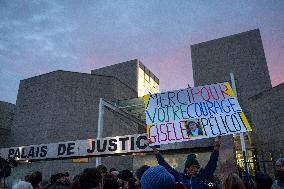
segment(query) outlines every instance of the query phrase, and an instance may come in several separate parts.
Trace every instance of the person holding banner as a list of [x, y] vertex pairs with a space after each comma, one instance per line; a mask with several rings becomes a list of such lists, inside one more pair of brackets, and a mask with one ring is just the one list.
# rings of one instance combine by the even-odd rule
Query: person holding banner
[[[200, 165], [197, 159], [195, 154], [189, 154], [185, 162], [185, 166], [184, 171], [183, 173], [179, 172], [170, 166], [164, 159], [155, 146], [149, 146], [152, 148], [158, 162], [158, 164], [166, 168], [168, 172], [172, 174], [175, 178], [176, 182], [180, 182], [187, 185], [189, 189], [201, 189], [206, 188], [205, 184], [204, 183], [205, 181], [210, 179], [215, 171], [217, 166], [217, 163], [219, 155], [219, 151], [221, 143], [221, 136], [217, 136], [214, 141], [215, 141], [214, 148], [213, 152], [211, 154], [210, 159], [205, 167], [201, 172], [200, 169]], [[152, 143], [150, 139], [148, 139], [148, 144]]]

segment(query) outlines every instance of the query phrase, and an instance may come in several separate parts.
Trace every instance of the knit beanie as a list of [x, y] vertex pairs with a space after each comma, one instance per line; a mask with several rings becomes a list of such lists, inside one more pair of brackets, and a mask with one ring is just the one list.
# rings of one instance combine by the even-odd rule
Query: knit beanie
[[163, 188], [164, 189], [174, 189], [175, 185], [175, 180], [174, 176], [167, 171], [164, 167], [160, 166], [152, 166], [144, 172], [143, 176], [141, 178], [141, 183], [142, 189], [159, 189]]
[[196, 160], [196, 155], [194, 154], [189, 154], [187, 157], [186, 161], [185, 162], [185, 168], [189, 168], [191, 165], [195, 165], [200, 166], [200, 165], [197, 159]]

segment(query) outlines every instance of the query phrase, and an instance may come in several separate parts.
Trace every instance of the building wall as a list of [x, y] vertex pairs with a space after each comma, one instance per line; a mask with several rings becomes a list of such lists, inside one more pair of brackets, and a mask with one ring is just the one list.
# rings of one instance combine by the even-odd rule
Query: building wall
[[10, 134], [13, 121], [14, 117], [15, 107], [17, 107], [13, 104], [6, 102], [0, 101], [0, 148], [7, 147], [9, 146]]
[[142, 64], [142, 62], [136, 59], [129, 61], [97, 69], [91, 71], [91, 74], [110, 76], [112, 76], [116, 78], [120, 81], [131, 87], [133, 90], [137, 91], [137, 96], [139, 96], [140, 97], [150, 93], [155, 93], [159, 92], [159, 80], [146, 66]]
[[235, 77], [238, 95], [239, 100], [242, 102], [255, 95], [263, 91], [272, 88], [266, 60], [259, 30], [253, 30], [206, 42], [194, 45], [191, 46], [193, 73], [195, 86], [216, 83], [227, 81], [230, 81], [230, 72], [233, 72]]
[[[16, 106], [15, 117], [11, 133], [12, 140], [8, 146], [19, 146], [37, 144], [43, 144], [55, 142], [77, 140], [97, 137], [97, 129], [99, 109], [99, 98], [109, 101], [114, 101], [120, 99], [134, 98], [138, 94], [133, 89], [113, 77], [95, 75], [62, 71], [56, 71], [49, 73], [23, 80], [20, 83]], [[68, 171], [73, 175], [80, 173], [85, 167], [95, 167], [95, 158], [89, 158], [89, 163], [75, 163], [71, 160], [64, 160], [44, 161], [29, 163], [22, 163], [18, 167], [13, 169], [13, 174], [7, 179], [10, 181], [24, 177], [28, 171], [37, 170], [43, 171], [43, 176], [48, 179], [51, 174], [59, 172]], [[105, 107], [103, 136], [117, 136], [136, 133], [138, 129], [137, 123], [131, 122], [126, 118]], [[132, 162], [132, 158], [122, 161], [126, 163]]]
[[138, 79], [138, 60], [136, 59], [129, 61], [101, 68], [97, 69], [91, 71], [91, 74], [101, 75], [108, 76], [112, 76], [118, 79], [122, 82], [129, 86], [131, 88], [137, 93], [138, 85], [137, 87]]
[[273, 163], [262, 163], [262, 161], [271, 161], [283, 156], [284, 152], [283, 145], [284, 147], [284, 138], [283, 140], [284, 132], [284, 85], [283, 83], [275, 87], [270, 90], [265, 91], [249, 99], [249, 103], [248, 103], [251, 120], [250, 120], [253, 126], [252, 137], [253, 142], [257, 150], [258, 158], [260, 163], [259, 167], [261, 171], [268, 171], [272, 176], [274, 172]]
[[[17, 109], [15, 113], [15, 118], [12, 133], [14, 140], [11, 145], [15, 146], [24, 145], [55, 142], [90, 138], [94, 138], [96, 134], [98, 115], [99, 98], [101, 97], [107, 100], [130, 98], [135, 96], [135, 92], [121, 83], [116, 81], [114, 78], [62, 71], [56, 71], [51, 73], [46, 74], [21, 81], [17, 101]], [[22, 136], [20, 133], [26, 133]]]

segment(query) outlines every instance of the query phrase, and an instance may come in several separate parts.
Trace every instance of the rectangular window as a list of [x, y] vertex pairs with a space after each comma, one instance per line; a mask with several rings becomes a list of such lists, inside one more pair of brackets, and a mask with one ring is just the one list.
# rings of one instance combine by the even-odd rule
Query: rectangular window
[[144, 78], [144, 70], [143, 69], [139, 67], [138, 73], [139, 77], [140, 77]]

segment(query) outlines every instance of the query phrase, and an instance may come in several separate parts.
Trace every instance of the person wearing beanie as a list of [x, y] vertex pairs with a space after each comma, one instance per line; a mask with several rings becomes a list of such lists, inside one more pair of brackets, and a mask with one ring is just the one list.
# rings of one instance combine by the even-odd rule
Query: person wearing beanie
[[[184, 172], [182, 173], [177, 171], [168, 164], [164, 159], [155, 146], [149, 146], [152, 148], [158, 162], [158, 164], [166, 168], [167, 171], [172, 174], [175, 178], [176, 182], [180, 182], [187, 185], [188, 189], [204, 189], [206, 188], [205, 184], [205, 180], [209, 180], [212, 176], [217, 167], [217, 163], [219, 155], [219, 151], [221, 143], [221, 136], [217, 136], [215, 139], [214, 149], [212, 153], [211, 154], [210, 159], [205, 167], [201, 172], [200, 169], [200, 165], [197, 159], [195, 154], [189, 154], [186, 159], [185, 164]], [[150, 140], [148, 140], [148, 144], [152, 144]]]
[[141, 183], [142, 189], [162, 189], [160, 188], [167, 189], [174, 189], [175, 187], [175, 180], [174, 176], [167, 171], [163, 166], [152, 166], [146, 170], [141, 178]]
[[196, 160], [196, 155], [194, 154], [189, 154], [187, 157], [187, 158], [185, 162], [185, 168], [184, 172], [187, 172], [187, 169], [190, 168], [192, 169], [189, 169], [190, 173], [190, 175], [196, 175], [198, 173], [200, 166], [200, 165], [197, 159]]

